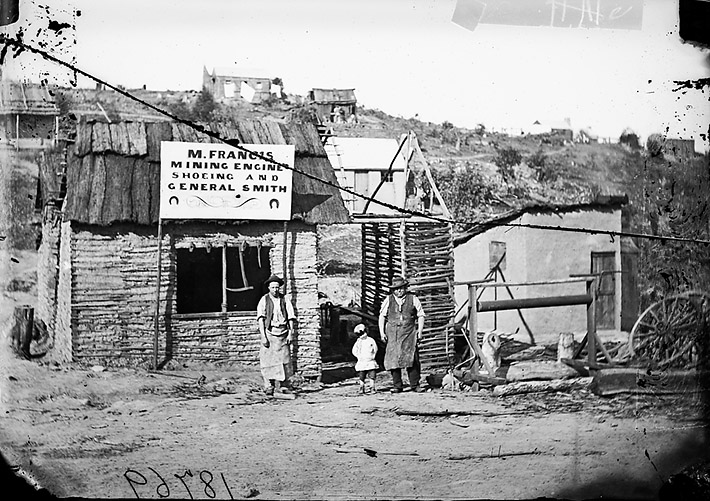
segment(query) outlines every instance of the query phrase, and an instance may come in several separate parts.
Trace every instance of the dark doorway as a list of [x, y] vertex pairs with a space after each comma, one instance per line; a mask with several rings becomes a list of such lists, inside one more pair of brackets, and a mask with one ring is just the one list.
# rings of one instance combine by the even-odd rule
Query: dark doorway
[[592, 252], [591, 257], [591, 272], [594, 274], [601, 274], [597, 291], [595, 311], [596, 323], [597, 329], [615, 329], [616, 307], [616, 281], [615, 252]]

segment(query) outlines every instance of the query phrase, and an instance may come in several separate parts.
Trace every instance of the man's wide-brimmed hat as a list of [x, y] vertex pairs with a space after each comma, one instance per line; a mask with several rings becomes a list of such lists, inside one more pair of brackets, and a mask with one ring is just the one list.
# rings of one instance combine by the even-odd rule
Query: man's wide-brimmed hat
[[359, 334], [366, 331], [367, 330], [365, 325], [361, 323], [359, 324], [357, 324], [354, 329], [354, 333]]
[[272, 274], [264, 283], [264, 285], [268, 287], [269, 283], [275, 282], [279, 284], [280, 286], [284, 284], [283, 280], [281, 278], [274, 274]]
[[406, 287], [410, 284], [409, 283], [405, 278], [401, 277], [396, 277], [393, 281], [390, 287], [390, 290], [393, 291], [401, 288]]

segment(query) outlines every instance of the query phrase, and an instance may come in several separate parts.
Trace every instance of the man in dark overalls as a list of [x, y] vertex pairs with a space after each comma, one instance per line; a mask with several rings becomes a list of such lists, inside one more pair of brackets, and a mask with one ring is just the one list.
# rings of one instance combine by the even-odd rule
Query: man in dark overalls
[[391, 371], [393, 382], [392, 394], [403, 392], [402, 369], [407, 369], [410, 387], [415, 392], [424, 391], [419, 387], [420, 371], [420, 366], [417, 346], [423, 331], [425, 319], [425, 314], [418, 298], [414, 295], [407, 292], [408, 281], [401, 277], [396, 277], [390, 288], [391, 294], [386, 297], [381, 306], [379, 318], [379, 328], [382, 341], [386, 343], [386, 348], [384, 361], [385, 369]]

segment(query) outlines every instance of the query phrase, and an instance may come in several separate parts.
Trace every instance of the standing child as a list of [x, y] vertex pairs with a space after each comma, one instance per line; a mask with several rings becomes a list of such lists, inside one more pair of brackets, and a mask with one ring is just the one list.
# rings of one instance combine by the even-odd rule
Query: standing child
[[364, 324], [359, 324], [354, 328], [354, 332], [358, 337], [353, 347], [352, 353], [358, 359], [355, 368], [359, 375], [360, 393], [375, 393], [375, 376], [378, 365], [375, 359], [377, 351], [376, 341], [368, 336], [367, 329]]

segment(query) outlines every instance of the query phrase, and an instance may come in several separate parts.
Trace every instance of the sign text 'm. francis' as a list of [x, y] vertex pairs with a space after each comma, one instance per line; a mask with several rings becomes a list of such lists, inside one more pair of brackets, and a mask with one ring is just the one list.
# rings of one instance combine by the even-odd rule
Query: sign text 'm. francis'
[[161, 199], [160, 210], [161, 218], [170, 219], [255, 219], [286, 220], [290, 218], [292, 192], [292, 170], [295, 152], [293, 145], [244, 145], [242, 150], [228, 145], [204, 143], [162, 142], [161, 147]]

